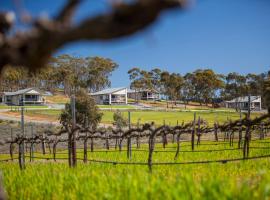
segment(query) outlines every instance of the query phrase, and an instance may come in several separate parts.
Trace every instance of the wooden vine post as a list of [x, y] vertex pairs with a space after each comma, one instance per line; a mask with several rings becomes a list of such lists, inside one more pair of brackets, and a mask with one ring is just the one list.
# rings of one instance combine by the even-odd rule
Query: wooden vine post
[[242, 124], [242, 115], [240, 110], [240, 121], [239, 128], [238, 133], [239, 131], [238, 140], [238, 149], [240, 149], [242, 145], [242, 133], [243, 129]]
[[45, 135], [43, 132], [41, 144], [42, 144], [42, 150], [44, 156], [46, 153], [46, 145], [45, 141], [46, 137], [45, 139]]
[[11, 137], [10, 150], [10, 155], [12, 161], [13, 159], [13, 154], [14, 148], [13, 135], [13, 130], [11, 127], [10, 131]]
[[218, 124], [216, 121], [214, 124], [214, 129], [215, 141], [218, 142]]
[[[88, 140], [89, 132], [90, 131], [86, 130], [85, 135], [83, 142], [84, 148], [84, 157], [83, 159], [84, 163], [87, 163], [87, 158], [88, 160], [87, 155], [87, 151], [88, 147], [87, 144]], [[85, 117], [85, 125], [84, 125], [87, 130], [89, 127], [89, 122], [88, 117]]]
[[[162, 132], [162, 141], [163, 147], [165, 150], [166, 146], [166, 133], [164, 129]], [[165, 128], [166, 124], [165, 120], [163, 120], [163, 121], [163, 125]]]
[[55, 162], [56, 160], [56, 153], [57, 147], [56, 149], [58, 141], [57, 140], [57, 135], [53, 144], [53, 158]]
[[249, 154], [249, 143], [251, 138], [249, 137], [251, 137], [250, 132], [251, 125], [250, 122], [250, 112], [251, 112], [250, 108], [251, 102], [251, 98], [249, 94], [248, 99], [248, 110], [247, 119], [246, 130], [244, 142], [243, 152], [243, 156], [244, 160], [246, 158], [248, 158]]
[[193, 128], [191, 138], [191, 148], [193, 152], [194, 150], [194, 142], [195, 138], [196, 126], [196, 112], [194, 112], [194, 113]]
[[202, 127], [200, 126], [201, 124], [201, 119], [199, 115], [198, 119], [198, 123], [197, 136], [198, 137], [197, 140], [197, 147], [200, 143], [201, 131], [200, 129]]
[[[130, 151], [132, 151], [131, 136], [127, 136], [127, 158], [130, 159], [132, 158], [132, 152]], [[129, 110], [128, 112], [128, 121], [129, 131], [131, 128], [131, 114]]]
[[76, 132], [77, 134], [76, 125], [76, 118], [75, 111], [76, 113], [75, 106], [75, 95], [73, 94], [70, 99], [71, 112], [72, 118], [72, 122], [71, 129], [70, 131], [67, 127], [68, 133], [68, 158], [69, 166], [71, 167], [75, 167], [77, 163], [76, 152]]
[[87, 130], [84, 140], [84, 160], [83, 158], [84, 163], [87, 163], [87, 151], [88, 147], [87, 149], [88, 136], [88, 132]]
[[[140, 147], [140, 137], [141, 133], [139, 132], [138, 132], [136, 137], [136, 141], [137, 149], [141, 148]], [[137, 129], [139, 129], [140, 125], [140, 123], [138, 119], [137, 125]]]
[[24, 142], [25, 135], [24, 118], [24, 98], [22, 98], [21, 116], [21, 137], [19, 143], [19, 162], [20, 168], [21, 170], [25, 169], [25, 141]]
[[33, 126], [31, 123], [31, 137], [30, 152], [30, 162], [34, 161], [34, 133]]

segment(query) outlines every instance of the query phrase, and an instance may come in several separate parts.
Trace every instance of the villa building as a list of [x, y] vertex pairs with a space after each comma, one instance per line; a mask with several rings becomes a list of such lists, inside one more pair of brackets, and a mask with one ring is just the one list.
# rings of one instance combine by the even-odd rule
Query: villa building
[[93, 93], [90, 93], [90, 97], [91, 95], [95, 100], [97, 104], [103, 104], [107, 105], [118, 104], [127, 104], [127, 88], [123, 87], [119, 88], [114, 88], [104, 89], [104, 90]]

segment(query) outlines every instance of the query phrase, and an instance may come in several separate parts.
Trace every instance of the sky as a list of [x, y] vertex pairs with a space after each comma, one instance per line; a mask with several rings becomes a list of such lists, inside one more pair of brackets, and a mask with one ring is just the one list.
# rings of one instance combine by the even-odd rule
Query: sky
[[[130, 82], [127, 72], [131, 67], [139, 67], [143, 69], [148, 70], [158, 67], [163, 70], [183, 74], [199, 69], [209, 68], [218, 73], [222, 73], [237, 72], [242, 74], [253, 73], [260, 73], [270, 70], [270, 0], [198, 0], [194, 5], [184, 11], [176, 10], [162, 13], [158, 21], [148, 28], [134, 35], [120, 39], [107, 42], [101, 41], [82, 41], [66, 45], [57, 51], [55, 55], [66, 53], [78, 56], [99, 56], [109, 58], [119, 64], [118, 69], [113, 72], [111, 79], [112, 87], [117, 87], [128, 86]], [[66, 0], [48, 0], [44, 1], [38, 0], [0, 0], [0, 10], [14, 10], [16, 14], [22, 8], [33, 16], [38, 16], [43, 15], [54, 16], [57, 12], [64, 4]], [[78, 9], [73, 20], [77, 23], [89, 16], [94, 16], [111, 11], [105, 0], [84, 0]], [[23, 26], [18, 22], [15, 28], [18, 30]], [[20, 5], [15, 3], [20, 1]]]

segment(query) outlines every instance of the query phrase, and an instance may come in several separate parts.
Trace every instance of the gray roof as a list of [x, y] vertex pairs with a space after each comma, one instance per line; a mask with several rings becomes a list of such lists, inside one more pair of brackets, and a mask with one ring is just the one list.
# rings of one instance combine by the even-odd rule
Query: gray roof
[[[152, 92], [159, 93], [157, 90], [153, 89], [139, 89], [141, 90], [136, 90], [136, 92]], [[133, 89], [129, 89], [128, 88], [127, 93], [135, 93], [135, 90]]]
[[32, 90], [34, 90], [38, 92], [39, 92], [37, 89], [33, 88], [27, 88], [25, 89], [20, 90], [13, 92], [4, 92], [4, 95], [9, 96], [11, 96], [23, 94], [28, 92]]
[[94, 93], [90, 93], [90, 95], [96, 96], [94, 95], [100, 95], [111, 94], [119, 91], [122, 90], [126, 89], [126, 87], [121, 87], [117, 88], [110, 88], [99, 91]]
[[[248, 102], [248, 96], [243, 96], [245, 97], [240, 97], [233, 99], [229, 101], [225, 101], [228, 103], [230, 103], [239, 102], [237, 103], [242, 102]], [[250, 96], [251, 103], [252, 102], [256, 100], [258, 100], [262, 97], [258, 96]]]

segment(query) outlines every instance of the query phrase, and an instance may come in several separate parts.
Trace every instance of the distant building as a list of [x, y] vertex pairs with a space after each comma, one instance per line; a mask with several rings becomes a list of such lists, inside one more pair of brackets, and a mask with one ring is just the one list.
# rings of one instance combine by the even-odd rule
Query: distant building
[[129, 89], [127, 92], [128, 94], [128, 98], [130, 98], [136, 100], [159, 100], [160, 98], [160, 93], [158, 91], [152, 90], [143, 89], [145, 90], [140, 90], [136, 91], [138, 90]]
[[118, 104], [127, 104], [127, 88], [123, 87], [119, 88], [114, 88], [104, 89], [104, 90], [93, 93], [90, 93], [90, 94], [95, 100], [97, 104], [103, 104], [107, 105]]
[[24, 89], [13, 92], [3, 92], [1, 95], [1, 99], [0, 97], [1, 102], [9, 105], [41, 105], [45, 103], [45, 98], [44, 100], [43, 96], [39, 90], [32, 88], [26, 88], [28, 89]]
[[[243, 110], [248, 110], [249, 101], [249, 97], [247, 96], [243, 97], [240, 97], [233, 99], [229, 101], [226, 101], [225, 104], [227, 108], [237, 108]], [[260, 111], [262, 109], [261, 102], [261, 96], [250, 96], [250, 108], [251, 110]]]

